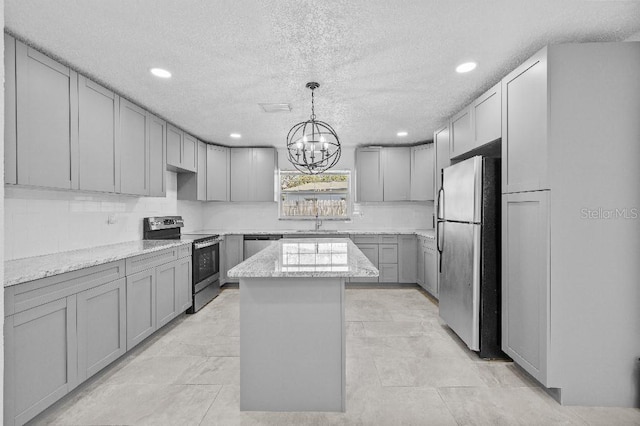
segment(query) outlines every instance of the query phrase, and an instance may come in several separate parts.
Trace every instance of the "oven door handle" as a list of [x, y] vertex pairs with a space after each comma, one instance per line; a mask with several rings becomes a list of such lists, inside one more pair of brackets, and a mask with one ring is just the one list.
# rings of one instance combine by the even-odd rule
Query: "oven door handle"
[[215, 240], [211, 241], [207, 241], [199, 243], [195, 243], [194, 246], [194, 247], [196, 250], [208, 247], [215, 245], [219, 243], [219, 241]]

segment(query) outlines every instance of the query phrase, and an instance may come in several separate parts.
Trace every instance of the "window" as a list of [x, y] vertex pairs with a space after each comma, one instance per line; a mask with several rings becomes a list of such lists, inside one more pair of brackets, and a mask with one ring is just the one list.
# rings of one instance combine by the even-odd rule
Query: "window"
[[280, 219], [313, 219], [317, 217], [325, 219], [346, 219], [350, 217], [350, 172], [344, 171], [327, 172], [316, 175], [310, 175], [295, 171], [280, 171]]

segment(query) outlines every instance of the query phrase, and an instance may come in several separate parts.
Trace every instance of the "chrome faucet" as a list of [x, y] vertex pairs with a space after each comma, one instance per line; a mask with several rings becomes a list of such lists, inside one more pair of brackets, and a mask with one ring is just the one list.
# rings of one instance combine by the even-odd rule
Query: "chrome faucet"
[[319, 231], [321, 226], [322, 226], [322, 221], [319, 217], [317, 213], [316, 212], [315, 221], [315, 231]]

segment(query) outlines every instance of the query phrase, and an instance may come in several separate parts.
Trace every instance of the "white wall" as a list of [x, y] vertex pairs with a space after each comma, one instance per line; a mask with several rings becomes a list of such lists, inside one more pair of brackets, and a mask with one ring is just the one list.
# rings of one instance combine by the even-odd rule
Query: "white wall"
[[[177, 200], [177, 174], [167, 171], [167, 194], [166, 198], [152, 197], [135, 197], [111, 194], [84, 193], [80, 192], [22, 188], [11, 186], [5, 186], [5, 233], [4, 244], [5, 256], [7, 260], [95, 246], [142, 239], [142, 218], [157, 215], [182, 215], [185, 220], [185, 231], [202, 229], [202, 211], [200, 202], [181, 201]], [[114, 218], [116, 223], [109, 225], [108, 220], [110, 216]]]

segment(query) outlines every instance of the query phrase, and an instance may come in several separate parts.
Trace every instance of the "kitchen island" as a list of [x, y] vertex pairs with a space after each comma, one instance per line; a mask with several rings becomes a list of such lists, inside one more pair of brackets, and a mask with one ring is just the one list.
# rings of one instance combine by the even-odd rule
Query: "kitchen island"
[[352, 241], [346, 238], [307, 238], [280, 240], [228, 271], [228, 276], [240, 279], [240, 409], [246, 411], [345, 411], [345, 281], [352, 277], [378, 277], [378, 271]]

